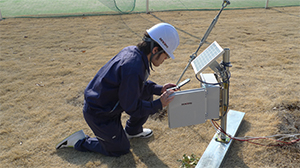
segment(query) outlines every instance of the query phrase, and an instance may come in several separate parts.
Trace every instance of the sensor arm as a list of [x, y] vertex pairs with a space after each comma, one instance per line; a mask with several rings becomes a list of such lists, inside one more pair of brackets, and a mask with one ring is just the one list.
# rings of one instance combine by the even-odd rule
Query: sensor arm
[[211, 24], [207, 30], [205, 34], [201, 40], [199, 45], [195, 53], [193, 53], [190, 57], [190, 59], [188, 63], [180, 77], [177, 82], [176, 85], [178, 85], [183, 76], [187, 70], [191, 63], [196, 57], [199, 50], [206, 41], [207, 38], [217, 22], [220, 15], [223, 10], [226, 6], [230, 4], [230, 2], [228, 1], [223, 1], [222, 7], [219, 12], [213, 20]]

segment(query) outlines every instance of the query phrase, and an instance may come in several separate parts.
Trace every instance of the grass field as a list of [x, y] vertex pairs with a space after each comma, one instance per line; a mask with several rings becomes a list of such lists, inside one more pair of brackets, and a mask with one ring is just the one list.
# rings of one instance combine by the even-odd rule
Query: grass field
[[[105, 16], [50, 18], [11, 18], [0, 21], [0, 163], [0, 167], [147, 167], [180, 167], [178, 160], [185, 154], [201, 157], [215, 132], [209, 121], [203, 124], [173, 129], [168, 128], [168, 120], [166, 116], [159, 120], [155, 120], [152, 116], [144, 126], [154, 131], [154, 136], [149, 139], [131, 139], [131, 153], [117, 158], [107, 157], [100, 154], [88, 152], [79, 152], [73, 149], [66, 149], [56, 150], [54, 145], [70, 134], [82, 128], [87, 135], [94, 136], [84, 120], [82, 114], [83, 92], [88, 83], [105, 63], [125, 46], [137, 44], [141, 40], [143, 32], [155, 24], [162, 21], [170, 23], [177, 28], [180, 38], [180, 44], [175, 53], [176, 60], [167, 60], [151, 74], [150, 79], [160, 84], [168, 82], [176, 83], [190, 56], [197, 48], [200, 40], [218, 11], [175, 11], [171, 12], [157, 12], [150, 14], [140, 14]], [[268, 9], [226, 10], [222, 14], [218, 22], [207, 40], [211, 42], [216, 41], [224, 48], [230, 48], [232, 68], [231, 67], [230, 109], [245, 112], [245, 116], [237, 136], [268, 136], [280, 133], [293, 134], [300, 134], [300, 83], [299, 76], [300, 54], [299, 7], [282, 7]], [[244, 142], [235, 141], [221, 167], [298, 167], [300, 163], [300, 150], [299, 143], [285, 147], [270, 147], [258, 146]], [[182, 89], [199, 88], [199, 82], [195, 79], [193, 70], [190, 66], [184, 78], [190, 78], [191, 82]], [[125, 123], [128, 117], [124, 112], [121, 122]], [[207, 48], [205, 43], [200, 52]], [[206, 72], [211, 72], [208, 68]]]
[[[0, 8], [2, 15], [2, 17], [6, 18], [13, 17], [42, 17], [57, 16], [92, 15], [115, 14], [119, 13], [119, 10], [123, 12], [130, 12], [133, 8], [133, 12], [146, 12], [146, 0], [76, 0], [50, 0], [0, 0]], [[223, 1], [219, 0], [208, 1], [204, 0], [163, 0], [165, 1], [157, 0], [149, 0], [149, 10], [152, 11], [192, 10], [220, 9]], [[244, 8], [263, 8], [266, 4], [266, 0], [232, 0], [230, 6], [229, 4], [226, 9]], [[270, 0], [268, 7], [281, 6], [299, 6], [300, 4], [299, 0]]]

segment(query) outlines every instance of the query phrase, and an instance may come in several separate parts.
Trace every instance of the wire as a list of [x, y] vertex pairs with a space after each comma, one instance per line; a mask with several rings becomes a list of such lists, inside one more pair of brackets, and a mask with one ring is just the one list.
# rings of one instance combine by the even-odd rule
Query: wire
[[218, 83], [209, 83], [201, 80], [197, 75], [197, 73], [195, 76], [198, 81], [205, 84], [214, 85], [220, 85], [224, 83], [228, 82], [231, 77], [231, 75], [230, 71], [228, 71], [227, 72], [226, 67], [231, 67], [231, 63], [230, 62], [224, 63], [223, 61], [219, 64], [223, 65], [224, 69], [224, 73], [225, 72], [227, 77], [226, 80]]
[[203, 81], [200, 79], [199, 80], [197, 73], [195, 76], [198, 81], [205, 84], [214, 85], [220, 85], [224, 82], [214, 83], [210, 83]]
[[[217, 130], [221, 132], [230, 138], [230, 139], [239, 141], [251, 143], [256, 145], [265, 146], [269, 146], [267, 147], [274, 146], [283, 146], [292, 145], [300, 141], [300, 138], [296, 137], [299, 136], [300, 136], [300, 134], [292, 134], [294, 135], [288, 134], [279, 134], [270, 136], [258, 137], [233, 137], [224, 131], [216, 121], [212, 120], [211, 121], [211, 122], [215, 128]], [[254, 142], [253, 141], [255, 140], [265, 140], [274, 141], [277, 143], [275, 144], [265, 144]], [[289, 137], [298, 138], [287, 142], [287, 141], [280, 140], [286, 138], [291, 138]], [[275, 137], [279, 137], [277, 136], [282, 136], [281, 138], [277, 139], [272, 139]]]
[[231, 73], [228, 71], [224, 71], [226, 72], [226, 76], [228, 76], [226, 80], [218, 83], [210, 83], [203, 81], [200, 79], [199, 78], [197, 74], [195, 76], [198, 81], [205, 84], [214, 85], [220, 85], [229, 81], [230, 77], [231, 77]]
[[[216, 119], [212, 119], [212, 121], [218, 121], [222, 119], [226, 114], [227, 116], [229, 105], [228, 101], [227, 103], [227, 104], [225, 112], [222, 116], [219, 117], [221, 118]], [[226, 99], [228, 100], [228, 98]]]

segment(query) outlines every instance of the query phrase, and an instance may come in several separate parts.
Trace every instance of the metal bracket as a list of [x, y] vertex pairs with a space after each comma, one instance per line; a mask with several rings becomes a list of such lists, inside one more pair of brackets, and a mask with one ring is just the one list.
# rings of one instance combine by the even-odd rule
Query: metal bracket
[[[227, 143], [222, 143], [215, 140], [215, 138], [218, 134], [218, 132], [217, 132], [206, 149], [198, 163], [196, 167], [197, 168], [216, 168], [220, 167], [224, 159], [227, 152], [228, 152], [231, 145], [233, 141], [231, 140]], [[232, 110], [229, 110], [227, 117], [228, 122], [227, 123], [227, 133], [231, 135], [231, 136], [235, 136], [242, 121], [245, 114], [244, 112], [240, 112]]]

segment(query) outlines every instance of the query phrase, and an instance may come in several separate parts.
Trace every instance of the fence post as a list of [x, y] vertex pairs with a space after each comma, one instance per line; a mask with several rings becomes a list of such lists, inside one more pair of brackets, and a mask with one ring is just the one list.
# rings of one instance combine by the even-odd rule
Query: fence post
[[266, 0], [265, 10], [266, 8], [267, 10], [268, 6], [269, 0]]
[[149, 10], [149, 0], [146, 0], [146, 13], [149, 14], [150, 13]]

